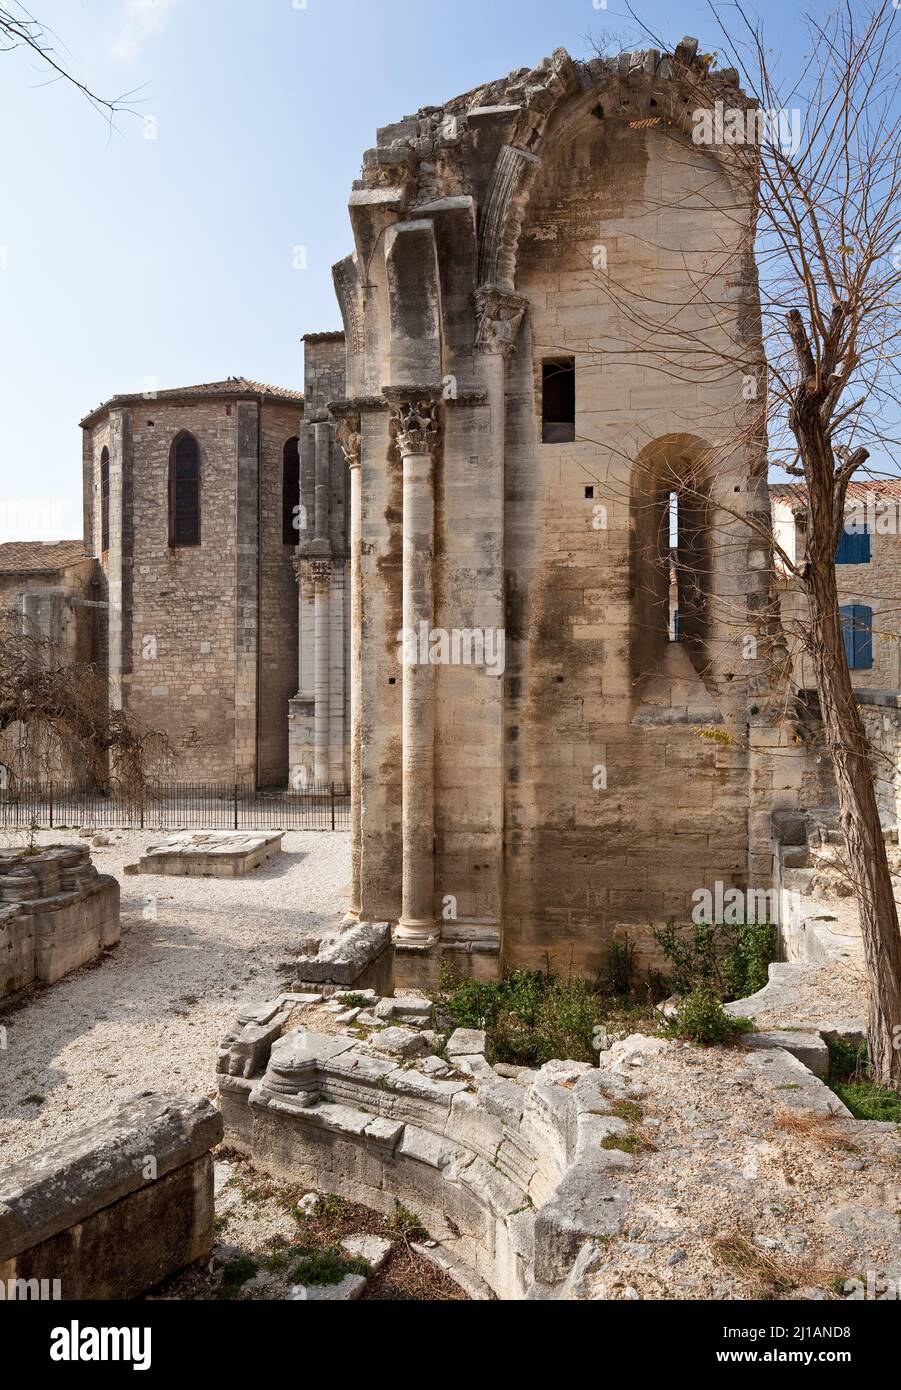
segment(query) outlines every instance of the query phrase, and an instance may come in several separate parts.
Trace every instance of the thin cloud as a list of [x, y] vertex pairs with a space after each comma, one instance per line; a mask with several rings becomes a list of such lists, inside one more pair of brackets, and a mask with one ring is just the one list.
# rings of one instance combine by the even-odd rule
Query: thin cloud
[[119, 21], [118, 32], [110, 44], [110, 51], [113, 57], [130, 62], [136, 57], [146, 40], [159, 33], [165, 28], [173, 12], [183, 0], [124, 0]]

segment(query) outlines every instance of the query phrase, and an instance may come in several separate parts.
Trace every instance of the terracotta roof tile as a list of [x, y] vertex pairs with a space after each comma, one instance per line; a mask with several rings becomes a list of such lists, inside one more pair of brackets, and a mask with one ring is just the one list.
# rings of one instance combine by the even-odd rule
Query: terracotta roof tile
[[[856, 498], [862, 500], [872, 498], [890, 500], [901, 500], [901, 479], [852, 480], [848, 488], [848, 496], [852, 501]], [[806, 483], [781, 483], [770, 485], [769, 490], [772, 498], [806, 504], [807, 496]]]
[[88, 413], [81, 421], [82, 426], [92, 423], [111, 407], [130, 404], [143, 404], [152, 409], [154, 402], [207, 397], [237, 397], [254, 395], [303, 405], [303, 391], [265, 384], [241, 377], [232, 377], [221, 381], [160, 390], [150, 399], [141, 393], [117, 394]]
[[57, 571], [87, 558], [82, 540], [65, 540], [53, 542], [33, 541], [16, 541], [0, 543], [0, 573], [8, 574], [17, 573]]

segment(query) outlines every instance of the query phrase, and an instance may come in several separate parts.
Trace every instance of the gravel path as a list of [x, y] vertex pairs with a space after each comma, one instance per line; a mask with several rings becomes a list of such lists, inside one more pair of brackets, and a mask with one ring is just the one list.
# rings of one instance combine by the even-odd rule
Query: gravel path
[[[0, 1165], [17, 1161], [85, 1127], [134, 1094], [154, 1090], [214, 1095], [216, 1049], [240, 1003], [265, 999], [284, 986], [279, 967], [298, 954], [298, 939], [316, 928], [335, 926], [346, 909], [350, 872], [349, 833], [287, 832], [282, 857], [243, 880], [194, 879], [154, 876], [122, 877], [122, 869], [160, 836], [159, 832], [111, 833], [111, 846], [91, 851], [100, 872], [113, 874], [122, 884], [122, 941], [102, 960], [0, 1009], [0, 1024], [6, 1028], [6, 1047], [0, 1051]], [[78, 839], [73, 832], [42, 832], [41, 844], [62, 844]]]

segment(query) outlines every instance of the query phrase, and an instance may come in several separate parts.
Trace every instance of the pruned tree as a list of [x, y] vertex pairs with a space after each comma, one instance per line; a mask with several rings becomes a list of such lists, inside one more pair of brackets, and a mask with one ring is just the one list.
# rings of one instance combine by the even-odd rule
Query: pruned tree
[[124, 711], [110, 707], [107, 678], [94, 665], [68, 661], [56, 645], [24, 621], [21, 612], [11, 608], [0, 610], [0, 734], [11, 789], [28, 774], [36, 759], [53, 761], [62, 756], [75, 766], [93, 787], [111, 787], [128, 802], [141, 802], [157, 774], [172, 757], [166, 736], [143, 728]]
[[[897, 442], [899, 299], [901, 276], [901, 144], [898, 138], [899, 16], [891, 5], [852, 6], [847, 0], [828, 16], [806, 16], [810, 51], [774, 58], [763, 29], [739, 4], [710, 7], [723, 39], [719, 52], [685, 68], [692, 108], [712, 112], [723, 88], [711, 79], [717, 61], [737, 71], [754, 120], [717, 132], [738, 188], [754, 203], [747, 239], [685, 264], [691, 307], [705, 306], [704, 331], [675, 306], [651, 305], [633, 285], [617, 287], [615, 271], [598, 277], [649, 366], [700, 388], [750, 369], [757, 382], [732, 438], [718, 438], [707, 465], [737, 450], [769, 450], [770, 466], [803, 480], [808, 521], [806, 554], [800, 562], [773, 538], [769, 515], [735, 508], [733, 518], [754, 530], [805, 594], [807, 613], [802, 635], [815, 677], [824, 734], [835, 775], [842, 830], [859, 913], [869, 990], [868, 1040], [873, 1077], [883, 1084], [901, 1085], [901, 934], [866, 733], [855, 696], [844, 641], [835, 564], [852, 479], [898, 473], [885, 455]], [[752, 253], [759, 271], [761, 316], [755, 361], [749, 364], [747, 338], [724, 341], [708, 327], [731, 321], [723, 287]]]

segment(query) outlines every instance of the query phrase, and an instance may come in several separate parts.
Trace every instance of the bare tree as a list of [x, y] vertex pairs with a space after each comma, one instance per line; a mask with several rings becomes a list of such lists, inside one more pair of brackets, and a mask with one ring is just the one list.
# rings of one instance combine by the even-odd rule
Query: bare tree
[[118, 114], [134, 115], [135, 92], [128, 92], [114, 98], [103, 97], [71, 73], [55, 49], [51, 32], [20, 3], [12, 5], [0, 3], [0, 51], [24, 50], [37, 60], [37, 66], [45, 74], [46, 84], [61, 81], [71, 85], [112, 124]]
[[[846, 1], [832, 15], [806, 17], [810, 51], [788, 60], [793, 72], [785, 81], [760, 25], [737, 3], [728, 22], [721, 6], [710, 5], [730, 67], [739, 75], [757, 139], [728, 139], [724, 154], [755, 210], [735, 209], [749, 229], [747, 240], [724, 247], [712, 270], [685, 267], [692, 284], [688, 299], [706, 307], [704, 330], [636, 294], [634, 284], [621, 291], [613, 274], [599, 277], [650, 366], [703, 387], [749, 367], [747, 336], [723, 340], [709, 325], [728, 325], [733, 314], [722, 288], [751, 253], [757, 258], [762, 312], [753, 371], [759, 383], [731, 440], [718, 439], [715, 454], [769, 450], [770, 463], [802, 480], [809, 517], [806, 556], [801, 564], [773, 539], [769, 514], [732, 512], [778, 555], [781, 570], [802, 587], [808, 609], [803, 638], [814, 671], [826, 744], [835, 774], [841, 822], [859, 913], [869, 988], [868, 1046], [875, 1080], [901, 1085], [901, 935], [866, 732], [852, 686], [840, 612], [835, 562], [851, 480], [878, 472], [871, 453], [895, 445], [901, 264], [901, 144], [898, 138], [898, 16], [890, 5], [853, 6]], [[679, 74], [691, 90], [690, 107], [712, 112], [723, 89], [713, 78], [717, 54], [683, 64]], [[698, 517], [710, 495], [695, 491]]]
[[150, 785], [153, 774], [173, 756], [165, 736], [143, 728], [122, 710], [110, 708], [107, 678], [94, 666], [81, 662], [68, 662], [53, 642], [32, 629], [15, 609], [0, 610], [0, 736], [4, 735], [4, 755], [12, 789], [36, 761], [64, 758], [76, 765], [95, 788], [111, 785], [128, 801], [140, 802]]

